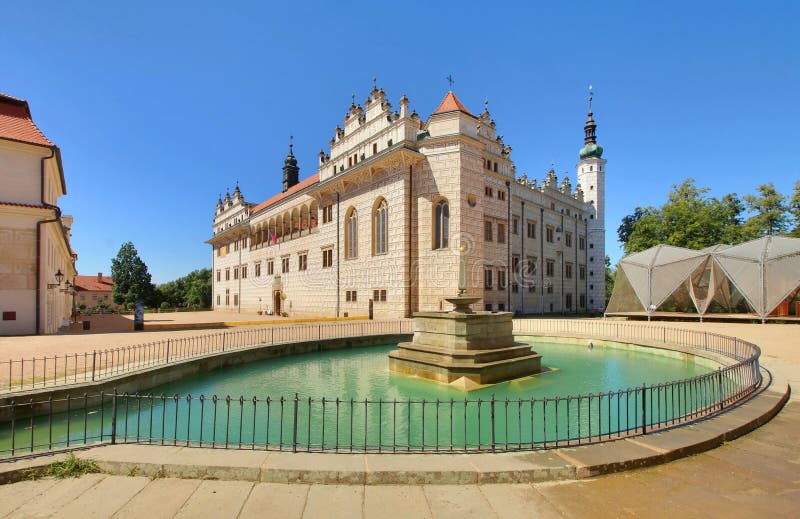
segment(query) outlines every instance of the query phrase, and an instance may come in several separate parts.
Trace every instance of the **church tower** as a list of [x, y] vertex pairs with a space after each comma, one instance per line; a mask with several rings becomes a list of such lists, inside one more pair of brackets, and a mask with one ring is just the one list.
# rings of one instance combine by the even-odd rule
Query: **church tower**
[[576, 165], [578, 181], [584, 194], [584, 200], [590, 206], [588, 212], [586, 245], [587, 277], [587, 309], [592, 310], [603, 311], [605, 307], [605, 167], [606, 161], [602, 159], [603, 147], [597, 144], [596, 133], [596, 124], [593, 118], [592, 103], [593, 94], [590, 86], [588, 115], [584, 128], [585, 135], [584, 144], [579, 153], [580, 162]]
[[283, 168], [283, 192], [285, 192], [299, 182], [299, 168], [297, 164], [297, 161], [293, 153], [293, 144], [290, 138], [290, 149], [288, 155], [286, 156]]

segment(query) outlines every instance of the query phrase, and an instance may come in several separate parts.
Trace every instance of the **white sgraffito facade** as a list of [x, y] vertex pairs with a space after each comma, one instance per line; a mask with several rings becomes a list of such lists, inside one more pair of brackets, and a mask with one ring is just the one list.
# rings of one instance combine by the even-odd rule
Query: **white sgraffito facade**
[[407, 317], [418, 311], [451, 309], [444, 299], [455, 294], [458, 278], [459, 249], [465, 248], [468, 294], [482, 298], [473, 308], [510, 311], [520, 314], [602, 312], [605, 303], [604, 268], [604, 187], [605, 161], [594, 139], [594, 122], [590, 114], [586, 124], [586, 143], [576, 170], [578, 183], [574, 187], [566, 177], [560, 182], [552, 169], [541, 183], [517, 175], [510, 148], [497, 134], [488, 110], [475, 117], [450, 91], [426, 122], [410, 109], [407, 97], [400, 98], [400, 111], [393, 111], [383, 90], [374, 88], [363, 106], [353, 103], [331, 139], [329, 153], [319, 152], [318, 172], [301, 181], [291, 147], [284, 166], [284, 192], [262, 203], [247, 203], [239, 188], [218, 201], [213, 223], [213, 294], [212, 303], [216, 310], [249, 312], [282, 312], [294, 317], [366, 316], [372, 299], [375, 318]]

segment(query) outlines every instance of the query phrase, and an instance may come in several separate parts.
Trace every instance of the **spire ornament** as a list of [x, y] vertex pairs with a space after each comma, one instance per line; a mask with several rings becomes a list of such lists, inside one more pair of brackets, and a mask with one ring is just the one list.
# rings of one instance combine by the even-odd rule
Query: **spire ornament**
[[581, 160], [592, 157], [597, 158], [602, 157], [603, 149], [597, 142], [596, 135], [596, 129], [597, 125], [593, 118], [593, 87], [590, 83], [589, 87], [588, 102], [588, 110], [587, 119], [584, 126], [584, 146], [579, 153], [579, 157]]

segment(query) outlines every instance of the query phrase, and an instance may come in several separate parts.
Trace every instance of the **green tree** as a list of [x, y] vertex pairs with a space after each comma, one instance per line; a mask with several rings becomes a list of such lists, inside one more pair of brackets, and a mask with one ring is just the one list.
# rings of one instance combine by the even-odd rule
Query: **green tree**
[[623, 225], [617, 230], [621, 240], [627, 236], [627, 240], [622, 242], [626, 253], [637, 252], [662, 243], [676, 246], [699, 249], [724, 241], [731, 216], [734, 220], [738, 216], [735, 198], [723, 202], [706, 196], [709, 189], [697, 187], [694, 180], [690, 178], [673, 186], [666, 203], [659, 208], [646, 208], [623, 219]]
[[[708, 197], [708, 188], [697, 187], [693, 179], [687, 179], [680, 184], [674, 185], [669, 193], [667, 202], [660, 207], [637, 207], [632, 214], [624, 217], [617, 233], [626, 253], [638, 252], [659, 244], [665, 244], [694, 249], [700, 249], [719, 243], [736, 244], [770, 233], [786, 232], [790, 222], [790, 213], [800, 224], [800, 181], [795, 188], [795, 193], [791, 203], [786, 204], [786, 197], [776, 192], [772, 183], [759, 186], [759, 196], [748, 195], [742, 198], [735, 193], [727, 194], [719, 199]], [[748, 210], [756, 213], [745, 220]], [[800, 236], [800, 225], [795, 231]]]
[[747, 233], [757, 236], [780, 234], [788, 231], [789, 221], [789, 206], [786, 202], [787, 198], [775, 189], [774, 184], [771, 182], [757, 187], [758, 195], [746, 195], [744, 198], [749, 210], [756, 213], [746, 221], [744, 226]]
[[788, 209], [794, 219], [794, 229], [791, 234], [791, 236], [800, 238], [800, 179], [795, 184], [793, 191], [793, 195], [789, 203]]
[[605, 306], [607, 307], [613, 292], [615, 281], [616, 273], [616, 269], [611, 266], [610, 256], [606, 255], [605, 258]]
[[736, 244], [754, 237], [748, 236], [742, 225], [746, 208], [744, 203], [735, 192], [723, 196], [719, 201], [724, 227], [721, 243]]
[[162, 284], [158, 288], [164, 302], [168, 303], [170, 307], [181, 308], [197, 307], [202, 308], [211, 308], [212, 274], [210, 269], [201, 269], [192, 272], [178, 279]]
[[651, 207], [644, 208], [637, 206], [632, 214], [623, 217], [621, 225], [618, 227], [617, 232], [619, 240], [623, 244], [628, 242], [629, 238], [638, 222], [645, 216], [651, 214], [655, 209]]
[[114, 284], [112, 295], [115, 303], [128, 305], [139, 300], [149, 305], [154, 303], [155, 290], [147, 266], [139, 256], [132, 242], [126, 242], [121, 247], [116, 257], [112, 260], [111, 271]]

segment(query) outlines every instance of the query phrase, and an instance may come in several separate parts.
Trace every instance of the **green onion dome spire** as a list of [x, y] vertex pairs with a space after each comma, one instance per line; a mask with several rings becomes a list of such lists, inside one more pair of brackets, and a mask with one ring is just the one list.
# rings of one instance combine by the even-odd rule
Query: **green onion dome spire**
[[593, 94], [591, 84], [589, 87], [589, 109], [586, 122], [584, 126], [585, 137], [584, 141], [585, 143], [584, 147], [580, 150], [579, 155], [581, 160], [588, 158], [594, 157], [598, 158], [602, 157], [603, 151], [603, 147], [597, 144], [596, 137], [596, 128], [597, 126], [593, 118], [592, 103]]

